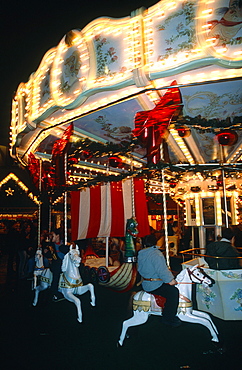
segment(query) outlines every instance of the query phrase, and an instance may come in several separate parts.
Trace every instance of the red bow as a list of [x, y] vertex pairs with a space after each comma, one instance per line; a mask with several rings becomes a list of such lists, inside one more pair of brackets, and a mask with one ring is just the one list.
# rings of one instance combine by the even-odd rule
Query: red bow
[[73, 123], [71, 123], [64, 132], [61, 138], [57, 140], [56, 141], [53, 145], [52, 152], [52, 165], [54, 166], [55, 170], [55, 185], [57, 186], [61, 186], [65, 185], [66, 181], [65, 167], [64, 164], [64, 157], [65, 153], [67, 153], [69, 146], [69, 141], [73, 131]]
[[[135, 129], [132, 131], [134, 135], [140, 139], [143, 144], [147, 149], [147, 157], [148, 163], [157, 163], [160, 159], [160, 145], [167, 129], [172, 119], [176, 115], [180, 112], [182, 99], [179, 88], [172, 88], [167, 90], [167, 91], [157, 104], [154, 109], [149, 111], [145, 111], [137, 112], [135, 116]], [[177, 82], [174, 80], [170, 86], [177, 85]]]

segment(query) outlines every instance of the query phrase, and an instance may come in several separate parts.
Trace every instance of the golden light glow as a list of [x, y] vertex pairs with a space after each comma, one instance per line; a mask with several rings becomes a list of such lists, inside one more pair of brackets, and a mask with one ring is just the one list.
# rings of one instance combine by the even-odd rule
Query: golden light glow
[[52, 205], [52, 206], [59, 203], [63, 201], [64, 197], [63, 196], [59, 196], [55, 201], [51, 203]]
[[32, 192], [30, 193], [28, 193], [29, 190], [27, 186], [21, 181], [18, 178], [15, 174], [11, 173], [10, 172], [0, 183], [0, 187], [5, 184], [11, 179], [15, 181], [21, 189], [25, 191], [31, 200], [32, 200], [37, 204], [39, 204], [39, 202], [36, 196], [34, 196]]
[[13, 189], [9, 187], [9, 188], [5, 190], [7, 196], [13, 196], [14, 192], [14, 189]]
[[34, 219], [37, 217], [36, 212], [33, 212], [33, 214], [17, 213], [19, 214], [11, 214], [5, 213], [7, 214], [0, 214], [0, 220], [6, 220], [27, 219], [27, 220]]
[[170, 129], [170, 132], [177, 143], [179, 147], [190, 164], [195, 164], [195, 162], [188, 149], [184, 141], [179, 135], [177, 130], [175, 129]]
[[218, 190], [215, 194], [216, 213], [216, 223], [218, 226], [222, 226], [222, 214], [221, 199], [221, 195], [219, 191]]
[[54, 105], [54, 101], [51, 95], [49, 90], [50, 84], [50, 72], [54, 58], [56, 54], [56, 48], [47, 53], [42, 62], [38, 70], [34, 75], [32, 86], [32, 90], [31, 99], [29, 99], [30, 108], [29, 109], [29, 121], [35, 121], [39, 117], [46, 111]]
[[[43, 58], [37, 71], [31, 75], [28, 82], [24, 84], [20, 84], [12, 104], [12, 116], [10, 132], [10, 154], [16, 157], [12, 148], [16, 145], [16, 150], [25, 152], [27, 148], [21, 148], [17, 140], [21, 133], [27, 133], [33, 129], [33, 137], [37, 135], [36, 127], [46, 128], [72, 120], [79, 116], [113, 103], [122, 98], [126, 98], [138, 93], [143, 89], [156, 85], [157, 88], [169, 85], [169, 81], [175, 74], [179, 87], [187, 84], [242, 77], [241, 45], [237, 44], [222, 46], [217, 46], [217, 39], [210, 32], [211, 22], [216, 4], [212, 1], [201, 0], [194, 4], [194, 9], [196, 13], [195, 34], [199, 42], [194, 42], [193, 49], [188, 51], [184, 49], [173, 53], [167, 57], [163, 57], [165, 47], [162, 36], [167, 37], [167, 31], [158, 28], [170, 18], [176, 20], [183, 15], [183, 1], [163, 0], [146, 10], [140, 10], [123, 19], [100, 18], [88, 24], [82, 31], [74, 30], [71, 46], [66, 44], [64, 37], [56, 48], [49, 50]], [[115, 50], [117, 59], [102, 66], [100, 61], [105, 59], [103, 54], [107, 55], [111, 48]], [[191, 164], [195, 162], [181, 139], [177, 138], [178, 144]], [[74, 65], [68, 59], [78, 54], [79, 69], [75, 71], [74, 82], [72, 82]], [[95, 45], [96, 39], [99, 35], [104, 41], [102, 47], [102, 58], [98, 53]], [[31, 150], [35, 150], [45, 135], [40, 134]], [[210, 68], [208, 72], [203, 68], [214, 64], [214, 70]], [[104, 68], [98, 75], [97, 70], [99, 66]], [[26, 141], [24, 145], [28, 146], [30, 141]], [[174, 25], [174, 36], [177, 31]]]

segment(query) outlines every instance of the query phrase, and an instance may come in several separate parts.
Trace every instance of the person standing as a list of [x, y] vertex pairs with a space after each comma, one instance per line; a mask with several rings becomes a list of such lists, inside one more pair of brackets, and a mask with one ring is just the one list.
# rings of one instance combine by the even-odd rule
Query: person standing
[[36, 242], [33, 231], [32, 230], [31, 224], [26, 222], [27, 223], [24, 223], [23, 227], [20, 233], [19, 248], [18, 247], [19, 261], [19, 272], [18, 270], [19, 279], [23, 279], [23, 278], [27, 277], [27, 265], [28, 259], [34, 255], [37, 247]]
[[[62, 262], [66, 253], [69, 251], [68, 246], [65, 246], [62, 241], [61, 234], [61, 229], [55, 229], [51, 231], [51, 242], [46, 243], [46, 244], [44, 248], [44, 256], [49, 259], [50, 256], [51, 258], [50, 268], [51, 270], [53, 275], [52, 279], [51, 288], [52, 296], [53, 294], [52, 300], [56, 302], [57, 302], [63, 298], [62, 294], [58, 291], [58, 288], [61, 271]], [[47, 252], [46, 253], [45, 248], [49, 248]]]
[[[20, 240], [20, 234], [21, 230], [19, 222], [14, 222], [7, 232], [6, 240], [7, 244], [8, 261], [7, 264], [7, 275], [10, 276], [18, 271], [19, 261], [18, 249]], [[16, 270], [13, 268], [16, 267]]]
[[176, 316], [179, 300], [179, 292], [176, 286], [177, 283], [173, 275], [168, 268], [163, 253], [156, 247], [156, 238], [154, 234], [150, 234], [144, 238], [143, 243], [145, 247], [138, 252], [138, 271], [142, 278], [142, 286], [145, 291], [152, 294], [159, 295], [166, 298], [166, 302], [162, 314], [162, 322], [173, 327], [177, 327], [181, 325], [180, 319]]
[[[234, 258], [235, 257], [239, 257], [240, 255], [237, 249], [233, 246], [234, 236], [233, 232], [230, 228], [226, 228], [222, 230], [222, 238], [218, 241], [213, 242], [207, 245], [206, 250], [206, 257], [204, 257], [210, 268], [216, 270], [220, 270], [237, 269], [241, 268], [240, 264], [242, 263], [241, 259]], [[214, 257], [224, 257], [222, 258], [212, 258]], [[223, 258], [225, 257], [233, 257], [233, 258]]]

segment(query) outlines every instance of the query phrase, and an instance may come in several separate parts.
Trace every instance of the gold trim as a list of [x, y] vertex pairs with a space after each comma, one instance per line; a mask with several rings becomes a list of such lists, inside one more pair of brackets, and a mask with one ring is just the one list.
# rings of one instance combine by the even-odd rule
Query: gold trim
[[180, 302], [178, 306], [178, 308], [187, 308], [192, 307], [192, 302]]
[[66, 285], [71, 288], [75, 288], [81, 286], [83, 286], [83, 282], [77, 279], [76, 278], [77, 284], [73, 284], [69, 282], [65, 275], [63, 273], [63, 279]]
[[133, 309], [134, 311], [138, 310], [139, 312], [142, 311], [147, 312], [149, 311], [151, 306], [151, 302], [149, 301], [134, 300], [133, 303]]

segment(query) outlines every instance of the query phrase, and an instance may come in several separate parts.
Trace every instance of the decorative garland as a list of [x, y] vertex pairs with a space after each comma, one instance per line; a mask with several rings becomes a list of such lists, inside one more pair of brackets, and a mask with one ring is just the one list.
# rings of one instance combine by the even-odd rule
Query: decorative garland
[[137, 138], [133, 137], [130, 141], [123, 141], [119, 143], [113, 143], [111, 142], [103, 143], [91, 141], [90, 139], [86, 139], [80, 140], [75, 143], [73, 143], [71, 148], [69, 152], [69, 157], [77, 157], [81, 155], [85, 156], [100, 157], [125, 154], [130, 154], [136, 147], [140, 147], [142, 145]]
[[240, 116], [236, 116], [232, 118], [228, 117], [227, 118], [223, 120], [215, 119], [208, 119], [204, 118], [199, 115], [195, 117], [186, 116], [182, 116], [178, 117], [176, 121], [175, 126], [178, 127], [181, 125], [187, 125], [198, 130], [200, 130], [200, 133], [211, 132], [215, 133], [217, 131], [223, 129], [234, 129], [238, 130], [242, 129], [242, 117]]
[[[95, 178], [79, 180], [77, 184], [62, 186], [58, 189], [54, 188], [44, 192], [40, 195], [40, 200], [44, 199], [47, 195], [55, 199], [66, 191], [78, 190], [104, 183], [121, 181], [128, 177], [141, 177], [160, 181], [161, 171], [166, 169], [172, 173], [173, 181], [178, 181], [183, 173], [192, 172], [198, 172], [203, 173], [204, 177], [208, 177], [210, 173], [216, 170], [223, 170], [227, 172], [237, 172], [242, 170], [242, 163], [235, 166], [234, 164], [228, 165], [219, 165], [215, 163], [208, 166], [198, 165], [181, 164], [176, 166], [169, 163], [160, 161], [156, 164], [152, 163], [141, 169], [137, 169], [125, 171], [117, 175], [101, 174], [96, 174]], [[68, 161], [70, 165], [81, 159], [88, 159], [94, 157], [107, 157], [123, 155], [131, 157], [135, 149], [142, 148], [142, 143], [136, 137], [132, 137], [130, 141], [126, 140], [118, 143], [107, 142], [107, 143], [94, 142], [89, 139], [84, 139], [72, 144], [68, 152]], [[241, 129], [242, 116], [237, 116], [232, 119], [228, 118], [224, 120], [220, 120], [214, 119], [208, 120], [199, 116], [193, 118], [189, 116], [179, 116], [174, 123], [177, 129], [185, 125], [198, 129], [201, 133], [210, 132], [216, 133], [219, 129], [230, 129], [232, 128]]]
[[[78, 157], [83, 156], [84, 160], [90, 157], [100, 157], [116, 155], [129, 155], [133, 152], [135, 148], [139, 148], [142, 147], [142, 143], [134, 136], [130, 141], [126, 140], [118, 143], [107, 142], [107, 143], [94, 142], [89, 139], [84, 139], [72, 144], [72, 145], [69, 151], [69, 157]], [[242, 129], [242, 116], [237, 116], [232, 119], [229, 117], [224, 120], [212, 119], [207, 120], [207, 119], [200, 116], [193, 117], [187, 116], [181, 116], [176, 119], [175, 127], [178, 128], [185, 125], [191, 126], [196, 129], [200, 131], [200, 133], [212, 132], [216, 133], [220, 129], [234, 129], [238, 130]]]
[[[183, 167], [182, 164], [179, 166], [175, 166], [169, 163], [164, 162], [160, 162], [155, 165], [153, 164], [144, 168], [132, 171], [127, 172], [117, 175], [98, 175], [94, 178], [89, 180], [79, 180], [78, 184], [70, 185], [64, 189], [62, 189], [66, 191], [79, 190], [83, 188], [91, 187], [96, 185], [111, 182], [115, 182], [123, 180], [128, 177], [141, 177], [149, 179], [151, 178], [154, 180], [160, 180], [161, 174], [161, 170], [166, 169], [172, 172], [173, 181], [179, 180], [184, 173], [192, 172], [197, 173], [195, 172], [204, 173], [204, 177], [210, 177], [209, 173], [213, 172], [215, 170], [223, 170], [227, 172], [238, 172], [242, 171], [242, 163], [235, 166], [233, 164], [230, 166], [216, 165], [207, 167], [206, 165], [202, 166], [196, 165], [188, 165]], [[174, 172], [176, 173], [174, 176]]]

